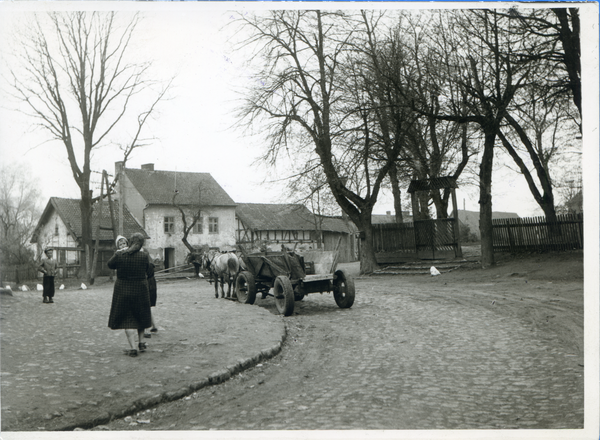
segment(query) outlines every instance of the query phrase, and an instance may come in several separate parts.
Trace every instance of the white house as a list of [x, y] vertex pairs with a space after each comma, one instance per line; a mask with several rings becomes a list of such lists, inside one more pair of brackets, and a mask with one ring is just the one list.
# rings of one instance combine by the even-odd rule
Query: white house
[[[54, 250], [54, 257], [59, 265], [59, 277], [75, 277], [79, 271], [83, 249], [81, 243], [82, 227], [80, 205], [80, 200], [54, 197], [51, 196], [39, 220], [30, 242], [35, 245], [37, 258], [41, 258], [44, 250], [51, 246]], [[105, 275], [109, 273], [106, 263], [115, 250], [109, 205], [105, 203], [102, 207], [101, 213], [97, 203], [93, 205], [92, 218], [92, 239], [95, 243], [97, 237], [99, 243], [98, 274]], [[134, 233], [141, 233], [147, 238], [147, 234], [125, 206], [123, 218], [123, 234], [129, 237]]]
[[116, 174], [120, 173], [118, 195], [150, 237], [145, 246], [153, 258], [163, 260], [165, 268], [183, 265], [189, 251], [182, 241], [184, 233], [184, 218], [179, 208], [183, 210], [188, 226], [194, 212], [201, 211], [201, 219], [190, 232], [187, 239], [190, 245], [197, 247], [207, 246], [213, 248], [225, 249], [234, 247], [236, 243], [235, 230], [235, 203], [209, 173], [200, 173], [154, 170], [154, 164], [141, 165], [141, 169], [123, 168], [122, 162], [116, 162], [115, 167]]

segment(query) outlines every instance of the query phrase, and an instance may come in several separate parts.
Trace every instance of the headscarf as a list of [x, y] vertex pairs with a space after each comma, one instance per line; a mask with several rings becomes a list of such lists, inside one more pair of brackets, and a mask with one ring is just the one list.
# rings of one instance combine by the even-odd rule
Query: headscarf
[[119, 234], [115, 240], [115, 244], [118, 251], [119, 247], [119, 242], [122, 238], [123, 239], [128, 243], [128, 241], [125, 236], [120, 235]]
[[145, 240], [144, 236], [140, 233], [135, 233], [130, 237], [129, 242], [130, 244], [128, 249], [126, 250], [127, 254], [133, 254], [139, 251], [140, 251], [144, 244]]

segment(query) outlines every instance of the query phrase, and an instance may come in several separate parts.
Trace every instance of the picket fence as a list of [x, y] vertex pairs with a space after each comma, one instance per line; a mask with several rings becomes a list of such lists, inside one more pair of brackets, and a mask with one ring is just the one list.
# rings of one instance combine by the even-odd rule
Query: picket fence
[[[545, 217], [495, 219], [492, 221], [493, 227], [493, 245], [494, 251], [504, 252], [541, 251], [583, 249], [584, 236], [583, 229], [583, 214], [566, 214], [557, 216], [557, 222], [548, 222]], [[379, 224], [373, 225], [373, 246], [377, 255], [386, 258], [391, 254], [417, 254], [420, 246], [415, 240], [416, 236], [415, 229], [414, 222], [397, 224]], [[435, 244], [437, 250], [441, 250], [445, 243], [438, 243], [439, 239], [447, 235], [437, 233]]]
[[557, 222], [550, 222], [544, 217], [493, 219], [493, 251], [506, 251], [511, 252], [561, 250], [583, 249], [583, 214], [566, 214], [557, 216]]

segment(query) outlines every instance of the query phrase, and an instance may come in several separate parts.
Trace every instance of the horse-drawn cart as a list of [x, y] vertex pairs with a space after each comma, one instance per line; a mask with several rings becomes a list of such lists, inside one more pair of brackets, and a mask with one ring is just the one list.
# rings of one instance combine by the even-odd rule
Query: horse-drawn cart
[[263, 252], [251, 254], [244, 253], [242, 260], [246, 268], [239, 273], [235, 283], [235, 290], [238, 301], [242, 303], [251, 304], [255, 302], [257, 293], [261, 293], [265, 298], [273, 288], [273, 295], [278, 311], [285, 316], [291, 315], [294, 310], [294, 303], [303, 299], [305, 295], [312, 293], [332, 292], [336, 303], [341, 308], [348, 308], [353, 305], [355, 296], [354, 280], [342, 270], [335, 270], [336, 263], [332, 265], [331, 273], [323, 274], [317, 274], [309, 273], [314, 265], [306, 264], [302, 256], [293, 252], [281, 251], [283, 252]]

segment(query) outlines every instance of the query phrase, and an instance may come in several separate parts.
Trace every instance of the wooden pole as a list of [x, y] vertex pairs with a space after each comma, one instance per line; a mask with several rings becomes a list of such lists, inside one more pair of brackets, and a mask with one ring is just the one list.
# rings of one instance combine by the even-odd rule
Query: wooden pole
[[455, 234], [454, 238], [456, 245], [456, 257], [463, 257], [462, 251], [460, 235], [460, 231], [458, 211], [456, 195], [455, 188], [452, 188], [451, 191], [453, 207], [453, 214], [455, 221], [454, 234]]
[[420, 212], [419, 207], [417, 203], [416, 194], [417, 193], [413, 192], [411, 194], [411, 202], [413, 213], [413, 222], [419, 220], [420, 220]]
[[118, 199], [119, 206], [118, 229], [118, 235], [124, 235], [123, 219], [124, 213], [124, 201], [123, 178], [124, 174], [121, 168], [118, 176], [119, 200]]
[[419, 239], [418, 222], [420, 219], [419, 210], [416, 198], [415, 192], [411, 192], [411, 202], [413, 214], [413, 232], [415, 243], [415, 251], [418, 258], [419, 248]]
[[107, 194], [109, 206], [111, 220], [111, 224], [113, 232], [113, 240], [117, 240], [116, 239], [118, 235], [114, 212], [114, 207], [110, 190], [109, 189], [108, 180], [108, 176], [106, 170], [104, 170], [103, 173], [103, 178], [105, 182], [107, 190]]
[[96, 217], [97, 217], [96, 234], [95, 247], [94, 249], [90, 280], [92, 284], [94, 283], [97, 269], [97, 264], [99, 249], [100, 227], [102, 220], [103, 208], [104, 186], [104, 179], [101, 179], [101, 185], [100, 198], [98, 204], [98, 211]]

